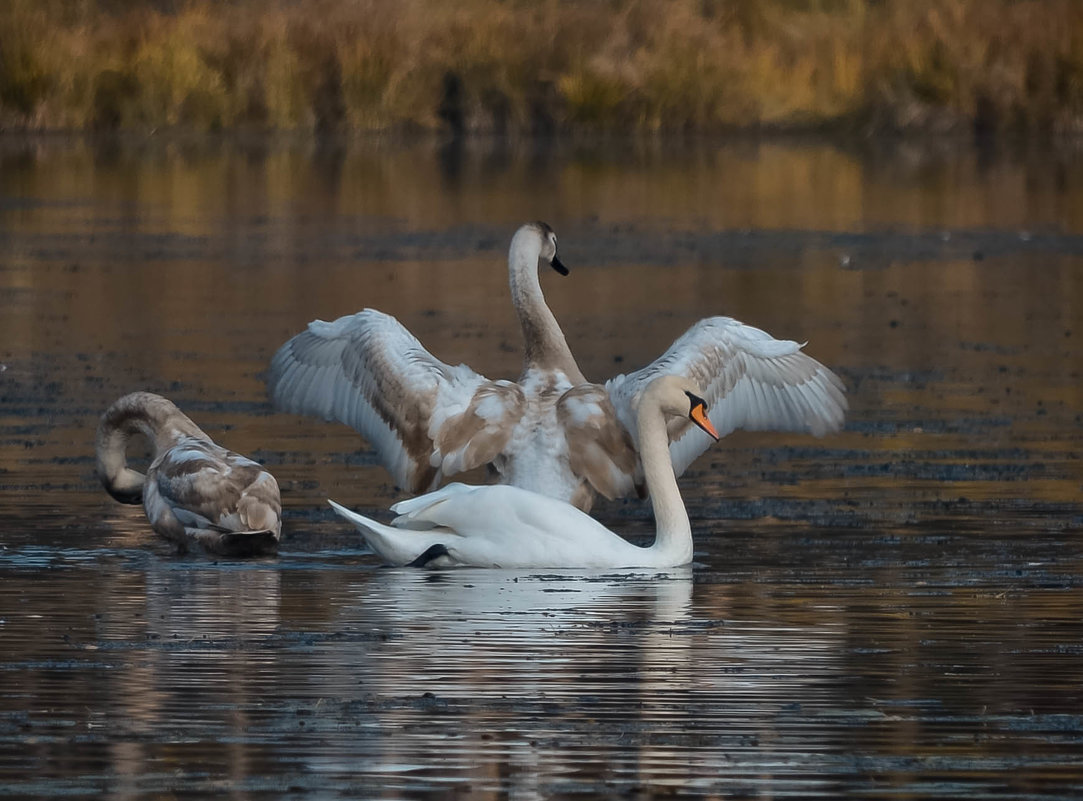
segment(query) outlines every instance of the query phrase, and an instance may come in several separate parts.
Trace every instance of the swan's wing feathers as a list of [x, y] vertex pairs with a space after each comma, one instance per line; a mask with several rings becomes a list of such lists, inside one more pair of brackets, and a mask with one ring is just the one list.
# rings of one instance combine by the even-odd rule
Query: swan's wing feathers
[[[272, 360], [268, 384], [273, 403], [281, 410], [322, 417], [349, 425], [363, 435], [399, 485], [415, 493], [434, 487], [443, 475], [472, 467], [471, 458], [490, 453], [491, 443], [471, 449], [469, 440], [458, 425], [479, 389], [493, 383], [464, 365], [452, 367], [433, 357], [410, 332], [393, 317], [370, 309], [329, 322], [315, 321], [281, 347]], [[452, 444], [450, 460], [437, 442]], [[442, 429], [452, 419], [452, 429]]]
[[438, 531], [440, 543], [446, 547], [452, 561], [464, 564], [505, 567], [533, 565], [573, 564], [619, 538], [607, 531], [602, 525], [568, 503], [511, 485], [470, 486], [461, 484], [451, 484], [435, 492], [399, 503], [391, 508], [400, 515], [392, 524], [397, 528]]
[[[710, 419], [721, 437], [737, 429], [758, 430], [807, 431], [818, 437], [841, 428], [848, 405], [842, 380], [825, 366], [800, 351], [803, 345], [789, 340], [779, 340], [761, 330], [727, 317], [712, 317], [700, 321], [679, 338], [660, 358], [638, 371], [613, 378], [606, 386], [620, 419], [635, 434], [634, 412], [640, 393], [653, 378], [665, 374], [685, 375], [699, 386], [708, 405]], [[669, 425], [672, 459], [678, 476], [710, 445], [710, 439], [694, 434], [690, 421], [678, 420]]]
[[[250, 486], [256, 485], [259, 494], [279, 508], [277, 484], [258, 463], [208, 442], [186, 438], [167, 452], [148, 472], [162, 502], [166, 503], [183, 522], [201, 527], [218, 527], [228, 531], [250, 528], [237, 511]], [[274, 485], [274, 498], [270, 498], [270, 484]], [[264, 477], [270, 478], [269, 484]]]
[[254, 531], [269, 530], [275, 532], [276, 536], [280, 535], [281, 527], [281, 507], [280, 490], [276, 479], [264, 468], [243, 492], [237, 506], [238, 529], [246, 531]]
[[[420, 530], [435, 528], [446, 528], [451, 535], [460, 536], [476, 532], [480, 526], [495, 524], [507, 507], [506, 498], [526, 491], [504, 485], [468, 485], [456, 482], [424, 495], [398, 502], [390, 508], [398, 515], [391, 523], [393, 527]], [[510, 489], [512, 493], [503, 493]]]
[[629, 495], [634, 491], [643, 496], [644, 491], [635, 444], [628, 430], [620, 421], [609, 395], [602, 386], [594, 384], [582, 384], [565, 392], [557, 402], [558, 421], [567, 438], [569, 463], [572, 473], [586, 479], [597, 492], [610, 499]]
[[420, 530], [433, 528], [444, 524], [439, 516], [439, 509], [444, 502], [459, 495], [469, 495], [476, 487], [457, 482], [453, 482], [429, 493], [397, 502], [390, 507], [391, 511], [397, 515], [390, 524], [395, 527]]
[[510, 381], [492, 381], [478, 385], [466, 408], [459, 413], [446, 416], [434, 429], [435, 448], [430, 463], [441, 466], [443, 474], [448, 475], [472, 469], [491, 462], [505, 449], [515, 425], [522, 416], [526, 405], [526, 400], [522, 388]]

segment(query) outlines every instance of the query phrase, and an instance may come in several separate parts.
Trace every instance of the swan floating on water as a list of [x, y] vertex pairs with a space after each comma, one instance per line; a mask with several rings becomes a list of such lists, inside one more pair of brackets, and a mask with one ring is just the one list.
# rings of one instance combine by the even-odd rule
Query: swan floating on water
[[[493, 466], [501, 482], [564, 500], [587, 512], [597, 492], [610, 499], [644, 491], [634, 410], [637, 398], [654, 378], [664, 374], [681, 375], [700, 386], [711, 409], [711, 421], [722, 437], [736, 429], [806, 431], [818, 436], [840, 429], [847, 407], [842, 381], [822, 364], [801, 352], [802, 344], [781, 340], [725, 316], [698, 321], [657, 360], [637, 371], [616, 376], [603, 386], [585, 380], [541, 291], [538, 273], [544, 263], [564, 274], [568, 272], [556, 255], [557, 238], [549, 225], [539, 222], [521, 226], [512, 239], [508, 260], [511, 295], [525, 339], [524, 366], [517, 382], [489, 379], [465, 365], [451, 366], [435, 358], [397, 319], [370, 308], [329, 322], [317, 320], [285, 343], [273, 357], [267, 386], [277, 408], [345, 423], [364, 435], [399, 486], [414, 494], [432, 491], [448, 476], [487, 464]], [[685, 420], [669, 430], [673, 467], [679, 476], [710, 444], [703, 437], [689, 436], [690, 424]]]
[[[276, 553], [281, 534], [281, 508], [279, 488], [273, 476], [256, 462], [216, 444], [168, 399], [149, 392], [136, 392], [121, 397], [108, 408], [99, 422], [96, 438], [97, 473], [107, 491], [119, 502], [142, 505], [154, 531], [175, 543], [184, 552], [192, 541], [213, 553], [228, 556], [256, 556]], [[129, 439], [135, 434], [144, 434], [153, 447], [152, 461], [145, 476], [127, 465], [126, 450]]]
[[679, 376], [663, 376], [652, 381], [640, 398], [636, 415], [642, 462], [656, 521], [656, 540], [650, 547], [635, 546], [574, 507], [562, 501], [510, 485], [471, 486], [455, 483], [428, 494], [394, 504], [391, 509], [398, 515], [388, 526], [329, 501], [335, 511], [358, 528], [367, 543], [386, 563], [397, 566], [462, 566], [512, 568], [670, 568], [690, 563], [693, 553], [691, 527], [670, 459], [667, 423], [671, 418], [693, 423], [716, 439], [718, 435], [707, 416], [706, 404], [693, 383]]

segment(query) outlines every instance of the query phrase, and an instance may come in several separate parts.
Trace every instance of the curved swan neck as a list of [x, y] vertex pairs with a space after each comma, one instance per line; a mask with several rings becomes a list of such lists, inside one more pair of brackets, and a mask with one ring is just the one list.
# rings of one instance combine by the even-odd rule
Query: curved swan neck
[[693, 552], [691, 526], [683, 500], [680, 494], [669, 451], [669, 440], [664, 417], [659, 404], [646, 395], [641, 401], [637, 416], [640, 452], [646, 482], [652, 502], [656, 524], [656, 539], [651, 548], [660, 553], [673, 554], [675, 561], [665, 560], [671, 564], [683, 564], [691, 561]]
[[206, 434], [168, 400], [154, 394], [138, 392], [122, 397], [105, 412], [99, 423], [96, 436], [97, 473], [106, 490], [118, 501], [135, 504], [141, 501], [145, 475], [127, 466], [126, 451], [129, 440], [137, 434], [143, 434], [152, 445], [154, 460], [186, 435], [206, 439]]
[[512, 299], [523, 333], [525, 345], [525, 368], [534, 367], [561, 369], [573, 383], [584, 383], [585, 379], [573, 357], [557, 321], [545, 302], [538, 274], [541, 251], [540, 235], [524, 226], [513, 238], [509, 254], [509, 276]]

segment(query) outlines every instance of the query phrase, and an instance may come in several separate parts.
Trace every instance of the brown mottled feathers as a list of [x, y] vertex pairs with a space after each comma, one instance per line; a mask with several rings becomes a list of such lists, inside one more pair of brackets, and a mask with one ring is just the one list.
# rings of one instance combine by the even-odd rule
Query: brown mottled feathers
[[[141, 501], [153, 529], [182, 548], [195, 541], [214, 553], [233, 556], [268, 554], [276, 551], [281, 532], [281, 507], [278, 484], [270, 473], [252, 460], [217, 445], [170, 401], [152, 393], [138, 392], [120, 398], [103, 414], [97, 431], [96, 446], [98, 473], [106, 489], [116, 498], [128, 503]], [[145, 477], [127, 466], [125, 453], [128, 439], [135, 434], [144, 434], [151, 443], [155, 454]]]
[[522, 388], [509, 381], [485, 382], [478, 387], [464, 412], [448, 418], [437, 434], [432, 460], [440, 465], [442, 470], [449, 474], [460, 472], [493, 462], [505, 449], [515, 424], [522, 416], [525, 410], [526, 401]]
[[352, 426], [372, 444], [380, 460], [399, 485], [415, 494], [436, 488], [444, 476], [487, 464], [504, 446], [522, 408], [522, 391], [509, 381], [490, 381], [464, 365], [450, 366], [433, 357], [395, 318], [370, 308], [331, 322], [316, 321], [281, 347], [273, 359], [268, 384], [273, 401], [283, 410], [323, 417]]
[[558, 421], [567, 438], [569, 462], [572, 472], [588, 481], [595, 491], [610, 499], [635, 493], [643, 498], [645, 490], [636, 447], [628, 430], [620, 422], [611, 400], [603, 387], [595, 384], [582, 384], [566, 391], [557, 403]]

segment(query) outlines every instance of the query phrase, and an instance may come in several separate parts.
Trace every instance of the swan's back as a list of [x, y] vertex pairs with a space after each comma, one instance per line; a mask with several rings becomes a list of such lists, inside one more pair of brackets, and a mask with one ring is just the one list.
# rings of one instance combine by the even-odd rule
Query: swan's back
[[184, 437], [151, 466], [147, 476], [158, 495], [188, 527], [216, 527], [236, 531], [271, 530], [277, 535], [281, 532], [280, 495], [276, 480], [264, 467], [247, 457], [224, 448], [211, 441]]
[[[395, 528], [422, 530], [440, 529], [444, 536], [435, 538], [448, 549], [450, 561], [463, 564], [511, 568], [520, 567], [628, 567], [649, 566], [652, 555], [649, 550], [631, 544], [568, 503], [510, 485], [469, 486], [462, 484], [451, 484], [433, 493], [401, 502], [391, 508], [399, 515], [392, 523]], [[412, 532], [404, 531], [402, 536], [411, 536]]]

